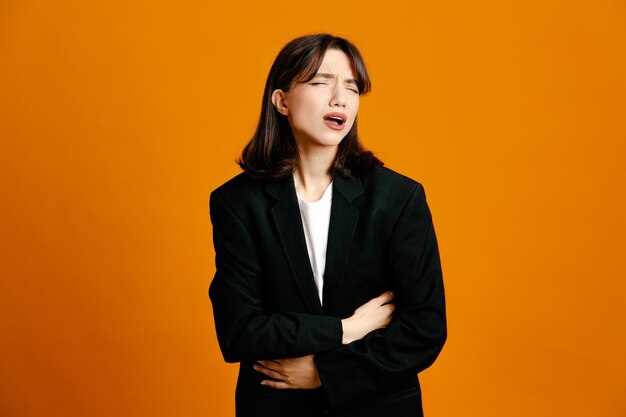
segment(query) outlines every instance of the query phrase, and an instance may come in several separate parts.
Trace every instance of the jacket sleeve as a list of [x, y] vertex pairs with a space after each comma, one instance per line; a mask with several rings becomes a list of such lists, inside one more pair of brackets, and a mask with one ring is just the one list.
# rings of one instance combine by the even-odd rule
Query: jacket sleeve
[[340, 318], [326, 316], [295, 313], [281, 313], [269, 312], [263, 300], [264, 287], [263, 282], [265, 278], [261, 272], [258, 251], [249, 233], [234, 212], [213, 192], [210, 198], [210, 216], [213, 227], [213, 237], [215, 253], [216, 272], [209, 288], [209, 296], [211, 301], [219, 345], [226, 362], [239, 362], [243, 360], [253, 360], [297, 357], [329, 350], [342, 345], [342, 327]]
[[362, 339], [315, 356], [315, 360], [322, 385], [332, 409], [342, 408], [363, 401], [393, 381], [394, 377], [420, 372], [432, 364], [443, 347], [447, 336], [443, 280], [436, 238], [430, 213], [425, 198], [423, 187], [417, 184], [396, 223], [388, 249], [389, 266], [392, 273], [391, 281], [394, 288], [396, 309], [392, 323], [386, 328], [371, 332]]

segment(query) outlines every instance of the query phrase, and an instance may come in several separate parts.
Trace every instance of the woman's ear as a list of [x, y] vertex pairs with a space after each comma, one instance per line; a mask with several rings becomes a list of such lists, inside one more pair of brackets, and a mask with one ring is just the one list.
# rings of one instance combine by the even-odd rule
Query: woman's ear
[[286, 95], [281, 89], [277, 89], [273, 91], [271, 96], [271, 100], [274, 106], [281, 114], [286, 116], [288, 113], [288, 109], [286, 103]]

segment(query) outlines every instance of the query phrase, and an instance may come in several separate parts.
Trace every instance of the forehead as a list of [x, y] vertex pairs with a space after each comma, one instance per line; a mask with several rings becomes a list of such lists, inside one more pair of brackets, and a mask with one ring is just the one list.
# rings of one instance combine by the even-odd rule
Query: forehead
[[347, 54], [340, 50], [336, 49], [328, 49], [326, 52], [319, 68], [317, 74], [321, 73], [337, 75], [341, 75], [345, 78], [354, 78], [355, 74], [353, 68], [353, 64]]

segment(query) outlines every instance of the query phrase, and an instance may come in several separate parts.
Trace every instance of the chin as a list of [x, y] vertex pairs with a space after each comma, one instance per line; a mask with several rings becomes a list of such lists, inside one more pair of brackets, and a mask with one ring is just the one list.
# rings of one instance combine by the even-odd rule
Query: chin
[[316, 142], [316, 145], [320, 146], [331, 147], [337, 147], [342, 142], [343, 138], [339, 138], [341, 139], [328, 140], [320, 141]]
[[320, 135], [316, 137], [307, 135], [309, 137], [303, 141], [299, 144], [310, 146], [319, 147], [337, 147], [343, 140], [347, 136], [348, 130], [344, 133], [339, 134], [332, 132], [329, 134], [324, 135]]
[[348, 129], [347, 131], [343, 132], [341, 132], [341, 135], [335, 134], [328, 135], [326, 138], [322, 138], [321, 142], [328, 145], [334, 145], [334, 146], [338, 145], [344, 140], [347, 135], [349, 131]]

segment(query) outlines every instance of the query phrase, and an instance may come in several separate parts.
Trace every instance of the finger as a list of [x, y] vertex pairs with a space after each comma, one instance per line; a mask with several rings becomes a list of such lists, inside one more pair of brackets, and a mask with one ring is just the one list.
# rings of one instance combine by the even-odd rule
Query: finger
[[254, 370], [264, 374], [269, 377], [275, 379], [283, 380], [284, 376], [280, 373], [276, 371], [266, 368], [257, 364], [256, 363], [253, 367]]
[[286, 389], [293, 388], [292, 386], [284, 382], [280, 381], [263, 380], [260, 385], [263, 385], [268, 386], [277, 389]]
[[283, 369], [282, 368], [281, 364], [277, 361], [269, 360], [258, 360], [257, 363], [261, 364], [263, 367], [274, 370], [279, 372]]
[[387, 303], [393, 299], [394, 295], [395, 294], [391, 291], [387, 291], [375, 299], [381, 305]]

